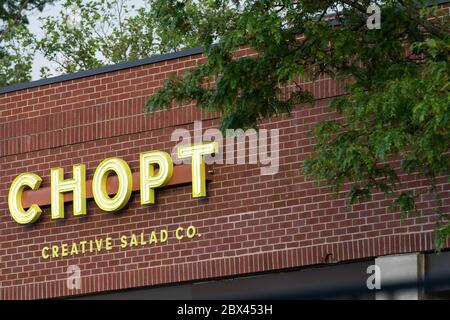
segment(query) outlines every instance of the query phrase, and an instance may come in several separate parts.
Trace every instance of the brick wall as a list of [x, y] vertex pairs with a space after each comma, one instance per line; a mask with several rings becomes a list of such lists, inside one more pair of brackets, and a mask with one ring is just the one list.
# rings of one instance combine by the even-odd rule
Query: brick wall
[[[134, 192], [128, 205], [118, 213], [104, 213], [89, 199], [87, 216], [82, 218], [72, 217], [72, 204], [66, 204], [66, 218], [58, 221], [50, 220], [50, 208], [45, 206], [41, 218], [33, 225], [23, 226], [13, 222], [7, 207], [8, 189], [13, 179], [22, 172], [34, 172], [43, 178], [42, 187], [49, 186], [50, 168], [61, 167], [70, 178], [73, 164], [84, 163], [87, 167], [87, 178], [91, 179], [98, 162], [108, 157], [117, 156], [127, 161], [134, 172], [138, 170], [139, 152], [154, 150], [170, 151], [176, 142], [170, 141], [170, 135], [175, 128], [193, 129], [193, 120], [202, 120], [204, 129], [218, 126], [217, 115], [207, 115], [190, 105], [145, 116], [142, 112], [146, 98], [157, 90], [169, 73], [186, 69], [202, 59], [200, 54], [3, 94], [0, 98], [0, 299], [47, 298], [227, 276], [365, 258], [389, 254], [433, 250], [433, 199], [423, 197], [420, 202], [421, 216], [401, 220], [398, 213], [388, 211], [390, 200], [377, 193], [372, 201], [348, 207], [344, 196], [336, 197], [325, 188], [317, 186], [301, 174], [300, 163], [310, 155], [313, 141], [309, 133], [315, 122], [333, 116], [327, 108], [330, 98], [342, 93], [336, 83], [326, 77], [307, 85], [315, 91], [316, 106], [297, 108], [291, 117], [281, 116], [262, 123], [262, 128], [278, 128], [280, 132], [280, 171], [275, 176], [260, 176], [259, 165], [214, 165], [215, 173], [207, 188], [208, 199], [192, 199], [190, 185], [157, 190], [157, 205], [142, 207], [139, 203], [139, 194]], [[170, 233], [175, 227], [195, 225], [201, 235], [190, 240], [172, 241], [160, 245], [121, 249], [117, 247], [119, 235], [168, 228]], [[42, 246], [106, 237], [114, 236], [116, 246], [110, 251], [44, 260], [41, 256]], [[68, 290], [66, 284], [66, 270], [69, 265], [77, 265], [81, 268], [82, 281], [80, 290]], [[412, 176], [403, 178], [405, 188], [426, 189], [427, 181]], [[445, 206], [450, 206], [449, 184], [442, 180], [438, 186], [443, 193]]]

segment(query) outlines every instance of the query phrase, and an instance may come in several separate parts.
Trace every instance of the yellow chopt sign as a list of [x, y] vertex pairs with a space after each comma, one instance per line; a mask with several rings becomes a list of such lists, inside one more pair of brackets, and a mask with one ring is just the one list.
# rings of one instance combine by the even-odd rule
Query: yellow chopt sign
[[[98, 207], [105, 211], [112, 212], [118, 211], [126, 205], [130, 198], [132, 190], [132, 175], [130, 167], [123, 159], [113, 157], [103, 160], [96, 168], [92, 181], [92, 192], [94, 200]], [[51, 169], [50, 177], [51, 219], [64, 219], [64, 193], [73, 192], [73, 216], [86, 216], [86, 169], [84, 164], [73, 165], [73, 179], [64, 179], [64, 170], [60, 168]], [[155, 204], [155, 189], [165, 186], [172, 179], [173, 169], [173, 161], [169, 154], [163, 151], [152, 151], [140, 153], [140, 196], [142, 205]], [[26, 211], [22, 205], [22, 194], [25, 189], [38, 190], [42, 181], [38, 175], [31, 173], [23, 173], [16, 177], [12, 183], [8, 196], [8, 204], [11, 216], [18, 224], [31, 224], [38, 220], [42, 212], [38, 204], [32, 204]], [[192, 184], [192, 198], [206, 197], [205, 163], [204, 156], [218, 152], [218, 145], [216, 141], [195, 145], [178, 147], [178, 159], [191, 158]], [[107, 191], [107, 179], [110, 174], [116, 174], [118, 181], [118, 189], [115, 195], [111, 198]], [[157, 166], [158, 171], [154, 170]]]

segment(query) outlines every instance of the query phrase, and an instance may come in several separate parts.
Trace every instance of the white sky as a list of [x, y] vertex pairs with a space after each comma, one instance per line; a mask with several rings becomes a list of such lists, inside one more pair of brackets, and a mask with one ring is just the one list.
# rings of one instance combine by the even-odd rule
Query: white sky
[[[61, 8], [61, 0], [57, 0], [55, 5], [47, 5], [42, 13], [40, 12], [34, 12], [28, 17], [30, 22], [29, 29], [39, 38], [43, 37], [43, 32], [41, 28], [41, 24], [38, 18], [53, 15], [57, 15]], [[32, 80], [36, 80], [40, 79], [40, 71], [41, 67], [46, 66], [53, 70], [54, 68], [50, 62], [41, 55], [42, 54], [37, 53], [34, 58], [33, 66], [32, 71]], [[126, 4], [133, 5], [139, 7], [143, 6], [145, 0], [128, 0]], [[90, 1], [86, 0], [84, 1]]]

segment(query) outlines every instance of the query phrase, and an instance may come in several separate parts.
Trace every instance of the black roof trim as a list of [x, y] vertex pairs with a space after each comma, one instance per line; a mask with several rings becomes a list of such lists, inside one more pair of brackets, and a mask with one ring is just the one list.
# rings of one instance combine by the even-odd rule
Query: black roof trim
[[200, 54], [203, 52], [203, 48], [193, 48], [185, 50], [143, 59], [120, 63], [97, 68], [59, 76], [23, 83], [15, 84], [6, 87], [0, 88], [0, 94], [3, 94], [15, 91], [23, 90], [36, 87], [82, 78], [125, 69], [146, 65], [193, 55]]

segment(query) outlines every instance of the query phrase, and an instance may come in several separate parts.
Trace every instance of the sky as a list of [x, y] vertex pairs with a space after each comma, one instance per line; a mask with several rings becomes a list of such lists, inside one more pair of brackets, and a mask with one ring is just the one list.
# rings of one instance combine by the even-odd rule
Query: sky
[[[33, 12], [29, 17], [29, 27], [32, 32], [39, 38], [43, 36], [42, 24], [39, 20], [40, 17], [44, 17], [53, 15], [57, 15], [61, 9], [60, 1], [57, 0], [55, 4], [46, 6], [43, 12]], [[43, 57], [41, 53], [36, 53], [33, 64], [32, 73], [32, 80], [36, 80], [40, 79], [40, 71], [41, 67], [46, 66], [53, 70], [55, 66], [49, 61]], [[141, 7], [146, 0], [126, 0], [127, 4], [131, 5], [135, 5], [137, 7]]]
[[[43, 32], [41, 28], [41, 24], [38, 18], [46, 16], [55, 15], [59, 12], [60, 6], [58, 5], [47, 5], [42, 13], [36, 11], [32, 13], [29, 17], [29, 27], [32, 32], [39, 38], [43, 36]], [[41, 67], [46, 66], [52, 68], [51, 63], [44, 58], [40, 53], [37, 53], [34, 58], [32, 73], [32, 80], [36, 80], [39, 79], [39, 71]]]

